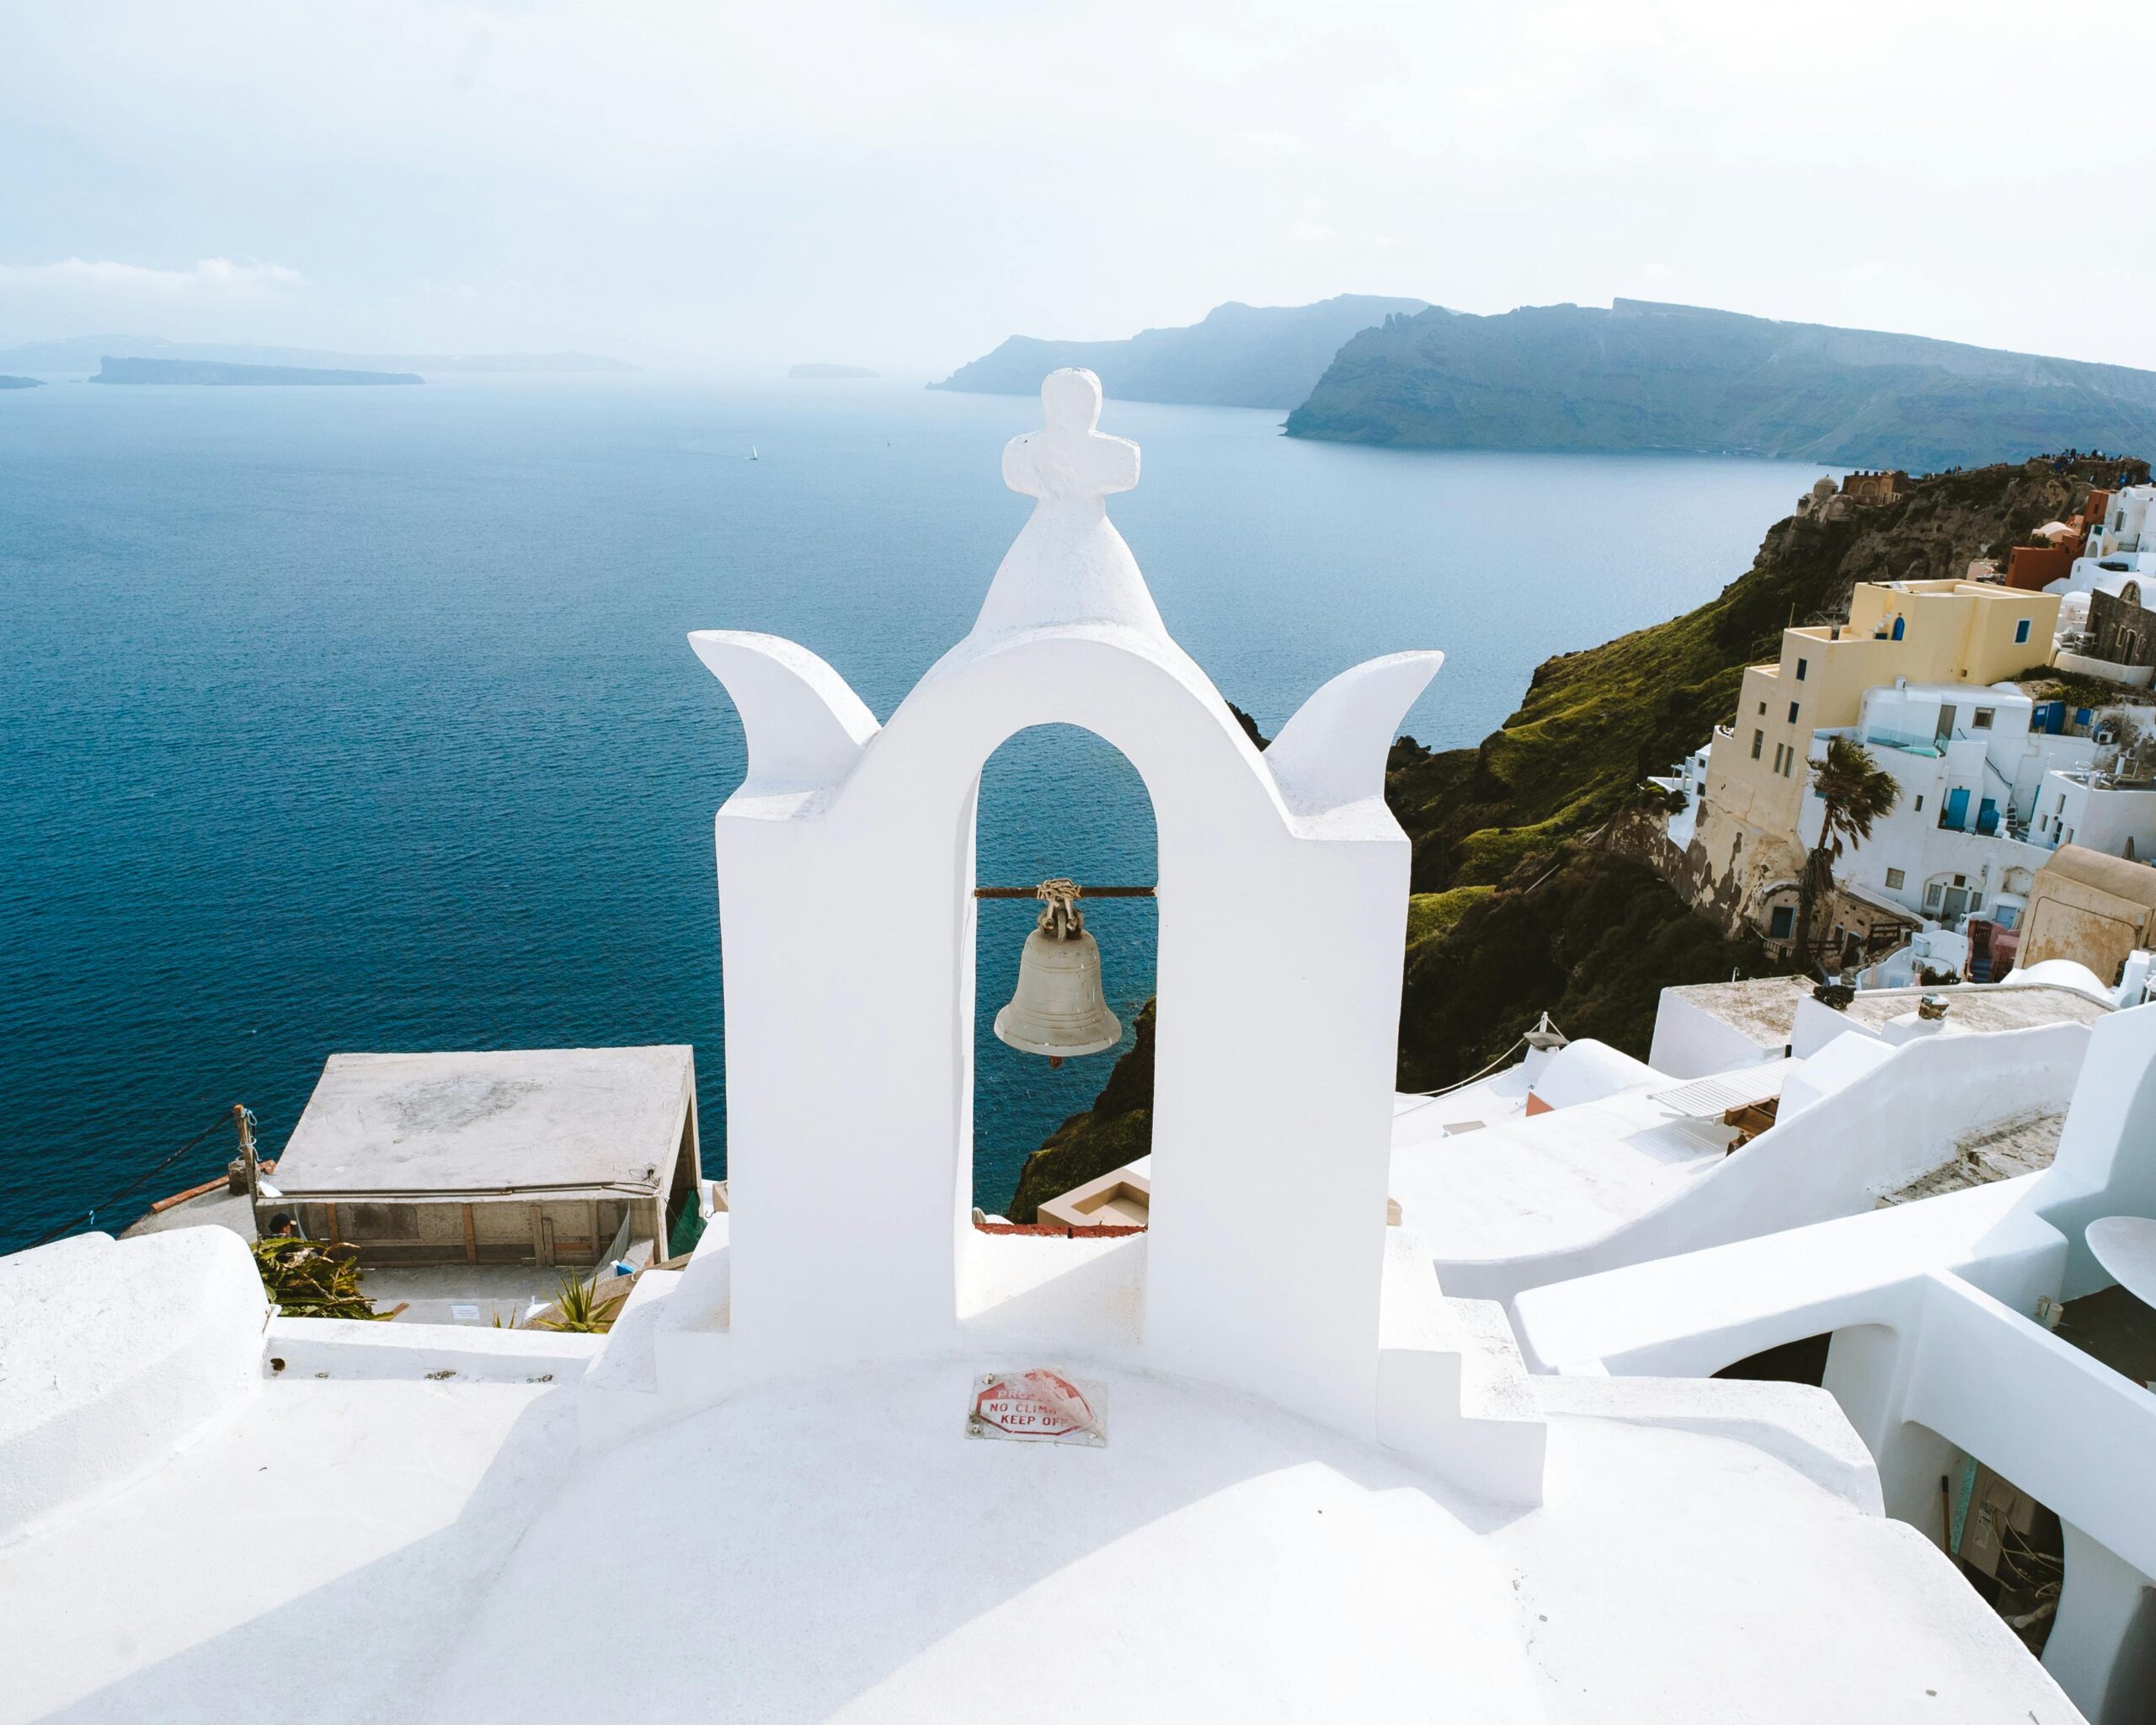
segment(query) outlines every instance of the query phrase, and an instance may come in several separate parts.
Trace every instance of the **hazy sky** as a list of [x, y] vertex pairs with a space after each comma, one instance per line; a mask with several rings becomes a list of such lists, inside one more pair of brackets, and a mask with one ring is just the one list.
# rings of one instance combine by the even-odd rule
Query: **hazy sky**
[[2156, 367], [2156, 136], [2146, 91], [2148, 39], [2131, 6], [2074, 18], [2016, 4], [1524, 3], [862, 3], [447, 5], [410, 0], [0, 2], [0, 342], [104, 331], [383, 350], [583, 347], [649, 361], [675, 356], [761, 369], [813, 358], [938, 375], [1011, 333], [1102, 337], [1193, 319], [1222, 299], [1292, 304], [1346, 291], [1416, 295], [1465, 311], [1646, 296]]

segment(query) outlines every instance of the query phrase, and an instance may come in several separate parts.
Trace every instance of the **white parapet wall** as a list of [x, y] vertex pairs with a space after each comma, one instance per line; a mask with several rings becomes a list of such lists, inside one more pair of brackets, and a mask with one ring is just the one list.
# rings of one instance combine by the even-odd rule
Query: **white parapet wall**
[[270, 1311], [251, 1254], [237, 1235], [218, 1227], [165, 1231], [121, 1242], [104, 1233], [81, 1236], [0, 1259], [0, 1308], [9, 1318], [0, 1328], [0, 1540], [77, 1501], [114, 1488], [157, 1464], [259, 1386], [261, 1342]]
[[1765, 1031], [1752, 1035], [1718, 1012], [1690, 998], [1684, 987], [1669, 987], [1660, 994], [1648, 1065], [1676, 1079], [1692, 1079], [1726, 1071], [1737, 1067], [1781, 1057], [1785, 1045], [1780, 1038], [1763, 1041]]
[[271, 1377], [355, 1379], [456, 1379], [481, 1382], [578, 1381], [604, 1347], [605, 1335], [453, 1325], [278, 1316], [270, 1320], [261, 1348], [261, 1370]]
[[2091, 1033], [2084, 1024], [2060, 1023], [2016, 1030], [1928, 1038], [1899, 1048], [1872, 1070], [1749, 1141], [1658, 1207], [1588, 1241], [1499, 1259], [1438, 1259], [1437, 1271], [1447, 1294], [1507, 1300], [1530, 1288], [1868, 1210], [1881, 1196], [1953, 1158], [1959, 1140], [2004, 1119], [2040, 1110], [2064, 1108], [2073, 1092]]
[[2089, 657], [2079, 654], [2061, 651], [2052, 661], [2058, 670], [2134, 688], [2149, 688], [2156, 676], [2156, 668], [2132, 665]]

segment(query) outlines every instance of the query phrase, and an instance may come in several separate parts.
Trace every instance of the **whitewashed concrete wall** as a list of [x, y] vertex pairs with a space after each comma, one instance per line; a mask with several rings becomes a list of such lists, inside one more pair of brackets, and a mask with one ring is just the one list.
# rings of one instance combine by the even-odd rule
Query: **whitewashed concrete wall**
[[2090, 1036], [2086, 1026], [2060, 1024], [2009, 1032], [1932, 1038], [1910, 1044], [1840, 1091], [1761, 1134], [1653, 1210], [1580, 1247], [1498, 1260], [1438, 1260], [1438, 1279], [1449, 1295], [1511, 1300], [1524, 1290], [1869, 1210], [1881, 1194], [1952, 1158], [1958, 1139], [1999, 1119], [2035, 1110], [2067, 1105]]
[[1783, 1044], [1765, 1044], [1755, 1040], [1720, 1015], [1688, 1000], [1679, 989], [1666, 987], [1660, 995], [1648, 1062], [1652, 1068], [1682, 1081], [1704, 1076], [1783, 1056]]
[[267, 1302], [249, 1252], [237, 1235], [216, 1227], [165, 1231], [122, 1242], [102, 1233], [78, 1236], [0, 1259], [0, 1539], [76, 1499], [116, 1487], [135, 1472], [161, 1462], [198, 1429], [258, 1388]]
[[2132, 687], [2148, 688], [2156, 678], [2156, 667], [2127, 665], [2063, 650], [2056, 654], [2053, 663], [2062, 670]]
[[2069, 842], [2116, 857], [2130, 854], [2144, 862], [2156, 857], [2156, 791], [2095, 786], [2059, 772], [2047, 776], [2039, 793], [2038, 816], [2046, 821], [2043, 841], [2049, 846]]

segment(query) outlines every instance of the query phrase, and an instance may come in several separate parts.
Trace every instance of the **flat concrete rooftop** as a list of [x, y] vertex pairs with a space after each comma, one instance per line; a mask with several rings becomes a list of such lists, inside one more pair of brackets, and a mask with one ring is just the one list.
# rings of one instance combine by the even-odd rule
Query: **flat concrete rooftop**
[[1655, 1097], [1679, 1087], [1675, 1081], [1652, 1074], [1647, 1081], [1599, 1099], [1530, 1117], [1508, 1109], [1493, 1078], [1444, 1098], [1453, 1114], [1481, 1120], [1481, 1129], [1396, 1138], [1390, 1162], [1389, 1191], [1438, 1263], [1507, 1259], [1575, 1247], [1636, 1220], [1725, 1161], [1732, 1129], [1680, 1114]]
[[1968, 1031], [1986, 1032], [2009, 1030], [2063, 1023], [2092, 1025], [2110, 1014], [2111, 1007], [2072, 989], [2047, 985], [1967, 984], [1932, 990], [1913, 988], [1860, 991], [1844, 1015], [1874, 1030], [1913, 1011], [1925, 993], [1939, 993], [1949, 1000], [1947, 1024]]
[[625, 1048], [411, 1054], [337, 1054], [330, 1058], [271, 1178], [285, 1199], [493, 1195], [542, 1190], [561, 1195], [604, 1191], [657, 1192], [666, 1188], [693, 1092], [692, 1050], [684, 1044]]
[[[1844, 1014], [1852, 1023], [1875, 1030], [1913, 1011], [1925, 993], [1942, 995], [1949, 1000], [1948, 1024], [1967, 1031], [1999, 1031], [2061, 1023], [2095, 1023], [2111, 1012], [2109, 1005], [2073, 990], [2052, 985], [2001, 983], [1860, 991]], [[1811, 996], [1814, 985], [1803, 978], [1780, 976], [1684, 986], [1665, 991], [1730, 1025], [1763, 1047], [1787, 1043], [1792, 1035], [1799, 1001]]]

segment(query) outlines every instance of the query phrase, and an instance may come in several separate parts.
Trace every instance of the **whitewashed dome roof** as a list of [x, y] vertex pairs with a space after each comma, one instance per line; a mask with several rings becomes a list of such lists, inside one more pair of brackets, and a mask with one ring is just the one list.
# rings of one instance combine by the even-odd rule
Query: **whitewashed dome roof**
[[1533, 1083], [1534, 1094], [1553, 1110], [1593, 1102], [1662, 1076], [1652, 1067], [1604, 1043], [1591, 1039], [1580, 1039], [1556, 1051]]

